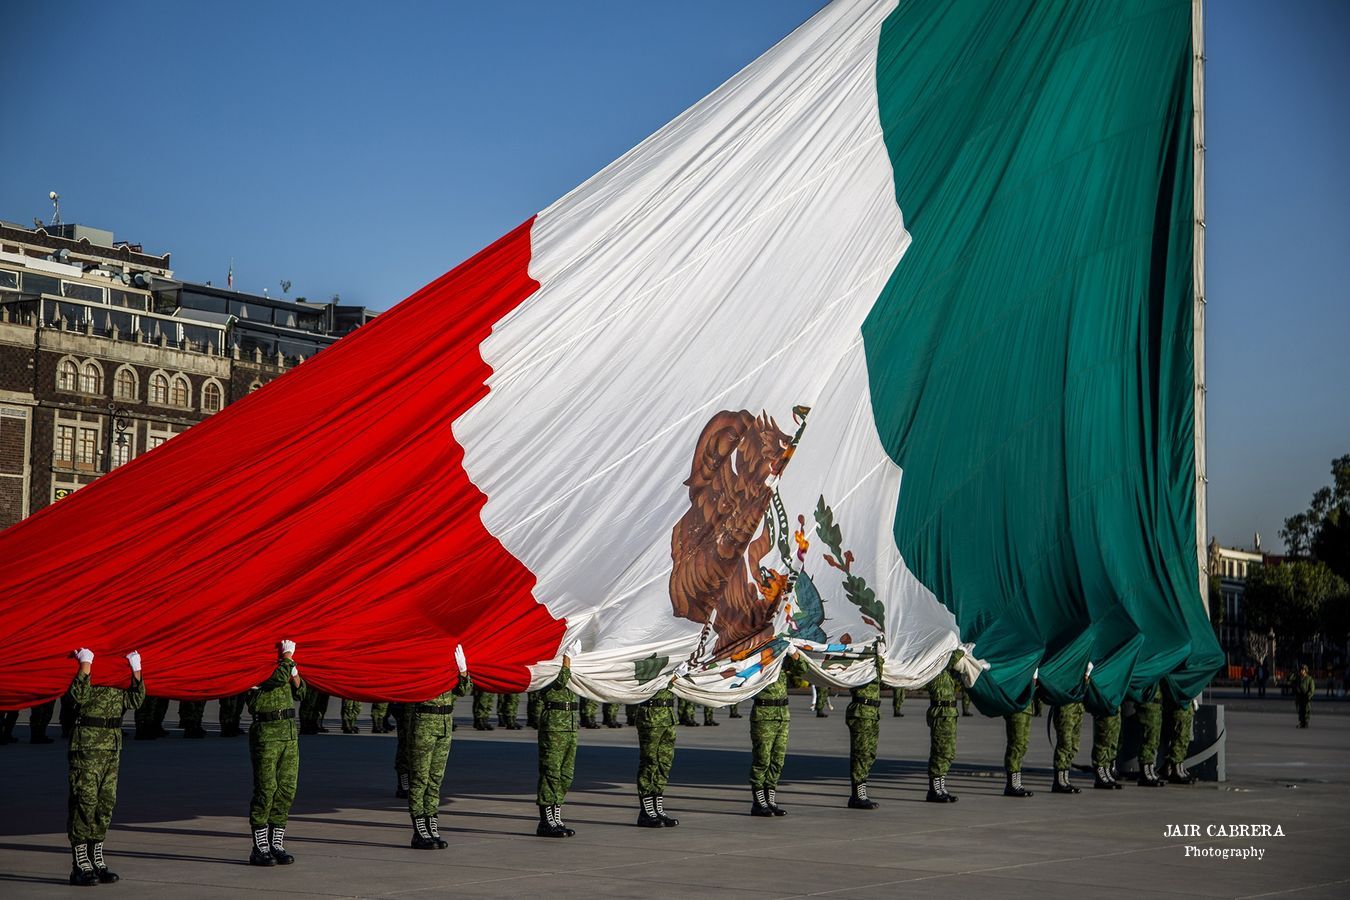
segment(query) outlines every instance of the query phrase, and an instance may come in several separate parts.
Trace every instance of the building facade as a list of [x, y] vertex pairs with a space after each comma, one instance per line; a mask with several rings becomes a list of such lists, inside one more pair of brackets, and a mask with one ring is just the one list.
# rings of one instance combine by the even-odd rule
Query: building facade
[[1216, 538], [1211, 540], [1209, 547], [1209, 563], [1211, 576], [1217, 579], [1223, 614], [1219, 632], [1220, 642], [1230, 666], [1241, 666], [1251, 654], [1248, 644], [1246, 623], [1242, 605], [1245, 584], [1252, 567], [1266, 564], [1268, 557], [1262, 550], [1260, 536], [1256, 534], [1252, 549], [1222, 547]]
[[296, 366], [372, 316], [365, 308], [275, 300], [175, 280], [168, 255], [148, 255], [137, 245], [113, 242], [111, 232], [66, 225], [55, 232], [0, 223], [0, 527], [11, 525], [163, 443]]

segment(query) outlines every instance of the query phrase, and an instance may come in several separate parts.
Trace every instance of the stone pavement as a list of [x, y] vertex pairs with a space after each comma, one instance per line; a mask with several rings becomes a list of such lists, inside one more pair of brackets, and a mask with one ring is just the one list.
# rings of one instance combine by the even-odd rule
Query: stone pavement
[[[1229, 711], [1228, 784], [1109, 792], [1087, 788], [1078, 796], [1050, 795], [1046, 719], [1035, 720], [1027, 781], [1037, 796], [1022, 801], [1001, 797], [1002, 720], [960, 719], [960, 761], [950, 781], [961, 802], [946, 806], [923, 803], [926, 742], [922, 700], [911, 700], [905, 718], [883, 718], [881, 755], [870, 786], [878, 811], [849, 811], [844, 703], [826, 720], [810, 715], [805, 697], [794, 696], [791, 750], [779, 799], [791, 814], [776, 820], [747, 816], [748, 719], [730, 720], [719, 710], [720, 727], [683, 728], [666, 808], [683, 821], [675, 830], [634, 828], [635, 729], [582, 731], [577, 782], [565, 815], [579, 833], [571, 840], [536, 839], [534, 731], [477, 733], [460, 719], [440, 819], [450, 850], [413, 852], [405, 805], [393, 797], [393, 736], [336, 733], [302, 738], [300, 789], [286, 841], [299, 862], [288, 868], [249, 868], [246, 811], [250, 783], [246, 738], [185, 741], [178, 732], [157, 742], [126, 742], [117, 811], [106, 849], [122, 883], [99, 888], [141, 898], [240, 897], [253, 891], [279, 897], [625, 897], [758, 898], [991, 897], [1350, 897], [1350, 716], [1322, 715], [1308, 731], [1295, 730], [1292, 704], [1271, 703], [1256, 711]], [[25, 715], [16, 735], [26, 742], [0, 748], [0, 898], [51, 897], [80, 893], [66, 884], [64, 746], [29, 746]], [[1280, 825], [1285, 837], [1206, 837], [1207, 826]], [[1264, 859], [1187, 858], [1186, 848], [1260, 848]], [[1167, 824], [1200, 825], [1200, 838], [1166, 837]], [[1079, 763], [1087, 762], [1089, 725]]]

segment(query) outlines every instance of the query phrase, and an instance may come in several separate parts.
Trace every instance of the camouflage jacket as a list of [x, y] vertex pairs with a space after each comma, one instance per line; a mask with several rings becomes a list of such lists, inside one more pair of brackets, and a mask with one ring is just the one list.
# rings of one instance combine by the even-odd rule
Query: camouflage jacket
[[[140, 707], [145, 698], [144, 681], [133, 678], [130, 688], [126, 689], [110, 686], [92, 686], [89, 674], [80, 673], [75, 676], [69, 689], [69, 695], [79, 707], [79, 712], [70, 742], [70, 751], [120, 750], [122, 736], [120, 721], [126, 710]], [[113, 727], [83, 724], [84, 717], [89, 717], [107, 720], [115, 719], [119, 722]]]
[[[470, 676], [466, 673], [460, 673], [456, 684], [453, 688], [420, 703], [408, 703], [408, 709], [414, 718], [441, 715], [451, 716], [456, 699], [471, 694], [474, 689]], [[419, 711], [418, 706], [433, 706], [450, 707], [450, 711], [444, 714], [439, 714]]]
[[846, 711], [846, 720], [880, 720], [880, 709], [881, 683], [879, 679], [874, 679], [864, 685], [851, 689], [851, 701]]
[[790, 710], [787, 704], [788, 698], [788, 680], [790, 674], [796, 677], [800, 672], [800, 666], [793, 658], [789, 657], [784, 659], [777, 678], [766, 686], [756, 695], [751, 717], [752, 721], [780, 720], [785, 721], [790, 719]]
[[1302, 700], [1306, 700], [1310, 699], [1315, 695], [1316, 689], [1316, 685], [1314, 679], [1310, 676], [1303, 676], [1294, 678], [1292, 685], [1292, 690], [1295, 697]]
[[[539, 691], [539, 698], [542, 704], [540, 712], [539, 730], [554, 732], [576, 732], [579, 727], [579, 697], [569, 689], [571, 674], [569, 667], [563, 665], [556, 679]], [[562, 703], [567, 708], [550, 708]]]
[[666, 727], [674, 727], [676, 723], [675, 696], [672, 690], [668, 687], [658, 691], [647, 701], [637, 707], [635, 722], [638, 727], [651, 729]]
[[956, 681], [949, 668], [944, 668], [927, 686], [930, 702], [929, 717], [950, 718], [960, 716], [956, 705], [957, 691]]
[[249, 690], [246, 699], [248, 709], [255, 719], [250, 731], [250, 737], [262, 741], [275, 741], [296, 740], [298, 735], [296, 719], [292, 717], [265, 721], [257, 721], [259, 713], [272, 713], [294, 708], [294, 703], [304, 698], [308, 689], [302, 678], [298, 686], [290, 684], [291, 673], [295, 666], [292, 660], [281, 658], [271, 676], [261, 684]]

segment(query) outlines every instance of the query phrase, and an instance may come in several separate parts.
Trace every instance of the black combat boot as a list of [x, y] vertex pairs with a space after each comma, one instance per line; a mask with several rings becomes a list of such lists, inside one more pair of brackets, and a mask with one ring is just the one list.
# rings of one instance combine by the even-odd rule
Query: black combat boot
[[89, 851], [91, 844], [81, 843], [72, 845], [73, 864], [69, 880], [70, 885], [83, 886], [92, 886], [99, 884], [99, 875], [93, 864]]
[[1104, 766], [1094, 766], [1094, 789], [1115, 789], [1115, 784], [1112, 779], [1108, 767]]
[[930, 784], [925, 800], [929, 802], [948, 803], [957, 802], [958, 797], [947, 790], [945, 783], [945, 776], [930, 776], [929, 780]]
[[1122, 790], [1123, 786], [1117, 779], [1114, 765], [1105, 766], [1105, 773], [1113, 789], [1118, 790]]
[[554, 819], [558, 826], [562, 831], [564, 837], [571, 837], [575, 835], [575, 831], [566, 825], [562, 813], [562, 804], [553, 806], [553, 813]]
[[1008, 772], [1006, 775], [1006, 782], [1004, 792], [1004, 796], [1015, 797], [1029, 797], [1033, 796], [1033, 792], [1025, 789], [1022, 783], [1021, 770], [1014, 772]]
[[854, 809], [865, 809], [869, 810], [878, 808], [879, 804], [869, 798], [866, 783], [854, 783], [852, 787], [852, 793], [848, 802], [848, 807]]
[[248, 861], [250, 865], [266, 867], [276, 866], [276, 860], [271, 851], [269, 836], [269, 830], [267, 826], [252, 829], [253, 845]]
[[285, 826], [269, 826], [269, 833], [271, 853], [276, 862], [281, 865], [289, 865], [295, 862], [294, 856], [288, 853], [284, 846]]
[[427, 818], [423, 817], [412, 817], [414, 832], [410, 845], [412, 849], [423, 850], [438, 849], [437, 841], [431, 836]]
[[664, 810], [663, 802], [664, 798], [662, 794], [656, 794], [654, 798], [657, 817], [661, 820], [662, 825], [666, 827], [675, 827], [679, 825], [679, 820], [667, 815]]
[[655, 795], [641, 795], [640, 800], [640, 809], [636, 824], [640, 827], [655, 828], [663, 827], [663, 823], [656, 810], [655, 801]]
[[1184, 762], [1178, 763], [1174, 763], [1168, 762], [1165, 768], [1166, 779], [1170, 784], [1189, 785], [1196, 783], [1197, 779], [1195, 775], [1189, 772], [1185, 767]]
[[116, 882], [120, 880], [118, 875], [110, 871], [104, 860], [102, 842], [92, 842], [88, 844], [90, 858], [96, 872], [99, 883], [107, 884]]
[[562, 833], [553, 816], [553, 807], [540, 805], [539, 810], [540, 819], [536, 831], [536, 835], [541, 837], [560, 838], [566, 836]]
[[786, 810], [777, 805], [776, 800], [776, 789], [770, 788], [766, 790], [766, 802], [773, 815], [781, 817], [787, 814]]
[[474, 719], [473, 726], [475, 730], [484, 731], [489, 731], [494, 730], [492, 726], [485, 717], [478, 717]]
[[733, 705], [730, 709], [728, 716], [730, 718], [742, 718], [743, 716], [740, 712], [737, 706]]
[[449, 845], [440, 835], [438, 827], [438, 821], [436, 816], [431, 816], [426, 819], [428, 830], [438, 849], [446, 849]]
[[1166, 782], [1159, 778], [1156, 773], [1154, 764], [1141, 764], [1140, 769], [1140, 774], [1137, 782], [1139, 786], [1150, 787], [1160, 787], [1164, 786]]
[[1052, 793], [1071, 794], [1076, 794], [1080, 793], [1080, 789], [1073, 785], [1069, 780], [1067, 770], [1056, 770], [1052, 787]]
[[410, 785], [410, 779], [408, 773], [398, 773], [395, 797], [401, 799], [407, 799], [409, 795]]
[[767, 803], [766, 790], [755, 787], [752, 791], [753, 801], [750, 813], [752, 816], [765, 817], [773, 817], [774, 813]]

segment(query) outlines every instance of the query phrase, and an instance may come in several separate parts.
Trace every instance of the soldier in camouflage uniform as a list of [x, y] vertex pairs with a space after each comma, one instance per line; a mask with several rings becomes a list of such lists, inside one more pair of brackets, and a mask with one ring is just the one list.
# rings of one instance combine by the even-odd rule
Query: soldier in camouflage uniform
[[519, 704], [519, 695], [514, 692], [498, 693], [497, 708], [498, 725], [508, 730], [522, 730], [517, 720]]
[[846, 721], [850, 734], [850, 770], [852, 790], [848, 803], [850, 809], [875, 809], [880, 805], [868, 798], [867, 785], [870, 770], [876, 759], [879, 734], [881, 683], [881, 659], [879, 653], [874, 650], [875, 677], [864, 685], [851, 689], [851, 701], [846, 711]]
[[962, 650], [956, 650], [951, 653], [947, 666], [926, 686], [930, 700], [927, 715], [927, 723], [930, 729], [930, 753], [928, 765], [929, 788], [925, 799], [930, 802], [948, 803], [957, 801], [958, 797], [947, 790], [945, 779], [956, 756], [957, 723], [959, 714], [957, 710], [955, 667], [965, 654]]
[[665, 814], [663, 804], [664, 794], [675, 752], [676, 739], [675, 696], [670, 688], [666, 687], [658, 691], [648, 700], [637, 706], [636, 719], [639, 741], [639, 764], [636, 782], [640, 803], [637, 825], [643, 827], [675, 827], [679, 821]]
[[169, 704], [169, 698], [147, 696], [135, 713], [135, 740], [153, 740], [167, 735], [167, 731], [163, 727]]
[[1115, 761], [1118, 751], [1121, 726], [1120, 711], [1118, 707], [1109, 715], [1093, 714], [1093, 738], [1092, 757], [1094, 769], [1094, 789], [1122, 789], [1122, 785], [1116, 780], [1114, 770]]
[[599, 712], [599, 704], [595, 699], [583, 696], [579, 698], [580, 706], [580, 727], [588, 729], [597, 729], [602, 727], [597, 720]]
[[304, 698], [301, 702], [299, 713], [299, 734], [310, 735], [325, 733], [329, 732], [324, 723], [331, 696], [330, 694], [314, 689], [307, 689]]
[[455, 661], [459, 675], [455, 687], [421, 703], [409, 704], [406, 722], [409, 769], [409, 811], [414, 830], [411, 845], [413, 849], [444, 849], [449, 845], [439, 835], [438, 818], [442, 785], [452, 737], [455, 698], [468, 696], [473, 690], [462, 646], [456, 646]]
[[1198, 779], [1185, 768], [1185, 761], [1191, 741], [1194, 712], [1192, 702], [1176, 703], [1168, 692], [1163, 692], [1163, 711], [1168, 739], [1166, 748], [1163, 777], [1171, 784], [1192, 785]]
[[344, 734], [359, 734], [360, 701], [342, 698], [340, 707], [341, 729]]
[[696, 716], [696, 705], [693, 701], [682, 698], [678, 698], [678, 724], [682, 726], [693, 727], [699, 727], [700, 724]]
[[1055, 707], [1052, 715], [1056, 739], [1054, 754], [1054, 765], [1055, 773], [1052, 785], [1052, 793], [1079, 794], [1081, 790], [1070, 782], [1069, 773], [1079, 749], [1084, 706], [1080, 701]]
[[739, 703], [732, 703], [729, 707], [728, 717], [734, 719], [743, 717], [739, 709]]
[[1156, 775], [1156, 762], [1159, 748], [1161, 727], [1161, 713], [1159, 685], [1155, 684], [1149, 687], [1142, 693], [1139, 701], [1135, 703], [1136, 716], [1141, 729], [1141, 742], [1139, 754], [1140, 773], [1137, 782], [1139, 786], [1152, 787], [1162, 787], [1166, 783]]
[[530, 691], [527, 695], [527, 726], [536, 730], [539, 726], [540, 711], [542, 706], [541, 691]]
[[558, 677], [539, 692], [541, 704], [538, 739], [539, 771], [537, 801], [540, 811], [540, 820], [536, 832], [538, 836], [558, 838], [571, 837], [576, 832], [566, 826], [562, 817], [562, 807], [574, 776], [580, 703], [569, 687], [571, 676], [571, 652], [564, 654]]
[[897, 687], [893, 689], [892, 704], [892, 717], [903, 717], [902, 707], [906, 698], [906, 689]]
[[249, 744], [253, 775], [253, 791], [249, 815], [253, 841], [249, 864], [259, 866], [288, 865], [295, 860], [284, 848], [285, 827], [298, 784], [298, 741], [294, 703], [305, 699], [307, 690], [293, 659], [295, 643], [284, 639], [280, 644], [281, 654], [271, 675], [264, 682], [248, 691], [246, 701], [253, 720], [249, 733]]
[[396, 787], [395, 798], [406, 799], [410, 797], [409, 732], [408, 712], [411, 704], [401, 703], [390, 703], [390, 711], [396, 722], [396, 739], [394, 765], [396, 776]]
[[831, 704], [829, 691], [826, 687], [813, 686], [813, 699], [812, 706], [817, 717], [828, 717]]
[[73, 729], [69, 751], [69, 800], [68, 833], [72, 848], [73, 864], [69, 884], [82, 886], [116, 882], [120, 878], [108, 869], [103, 857], [103, 845], [115, 805], [122, 738], [122, 720], [125, 710], [139, 708], [145, 697], [140, 654], [134, 650], [126, 656], [132, 671], [129, 689], [92, 684], [90, 678], [94, 653], [81, 647], [76, 653], [79, 669], [69, 689], [71, 698], [80, 708], [80, 714]]
[[795, 645], [789, 643], [777, 678], [755, 695], [751, 716], [752, 759], [749, 780], [753, 798], [751, 815], [765, 817], [786, 815], [786, 811], [776, 804], [776, 789], [785, 762], [790, 728], [790, 710], [788, 704], [788, 674], [796, 675], [798, 670], [795, 658], [799, 651]]
[[1301, 665], [1297, 675], [1291, 676], [1289, 680], [1290, 689], [1295, 701], [1298, 720], [1297, 728], [1309, 728], [1310, 722], [1311, 704], [1315, 695], [1316, 685], [1307, 665]]
[[493, 726], [489, 720], [492, 714], [496, 697], [493, 693], [475, 687], [473, 691], [473, 703], [472, 708], [473, 726], [475, 730], [486, 731], [494, 730]]
[[183, 729], [185, 738], [197, 739], [204, 738], [206, 734], [203, 727], [203, 723], [206, 701], [179, 701], [179, 726]]
[[243, 734], [240, 725], [247, 692], [219, 699], [219, 720], [221, 737], [235, 737]]
[[53, 743], [54, 739], [47, 736], [46, 732], [54, 713], [56, 701], [52, 700], [45, 703], [36, 705], [29, 710], [30, 737], [30, 744], [46, 744]]
[[370, 712], [372, 725], [371, 728], [372, 733], [379, 734], [392, 730], [388, 725], [389, 708], [390, 704], [387, 702], [372, 702]]
[[720, 723], [715, 720], [715, 709], [710, 705], [702, 705], [703, 715], [703, 725], [708, 726], [720, 726]]
[[628, 726], [635, 726], [638, 707], [638, 704], [625, 704], [625, 724]]
[[602, 712], [602, 723], [605, 727], [612, 728], [622, 728], [623, 724], [618, 721], [618, 709], [620, 704], [607, 702], [602, 704], [601, 708]]
[[1030, 721], [1033, 716], [1033, 706], [1030, 701], [1025, 708], [1005, 715], [1005, 728], [1006, 738], [1004, 764], [1006, 781], [1004, 791], [1005, 796], [1024, 798], [1033, 796], [1033, 792], [1025, 789], [1022, 783], [1022, 764], [1028, 745], [1030, 729]]

